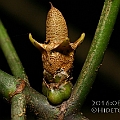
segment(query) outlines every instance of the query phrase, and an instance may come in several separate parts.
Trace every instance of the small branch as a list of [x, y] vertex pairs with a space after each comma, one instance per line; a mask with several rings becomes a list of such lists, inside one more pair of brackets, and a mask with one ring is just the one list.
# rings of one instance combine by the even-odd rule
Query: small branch
[[48, 119], [50, 118], [51, 120], [57, 118], [57, 117], [59, 113], [59, 108], [57, 108], [53, 106], [50, 105], [46, 97], [40, 94], [33, 89], [29, 86], [28, 80], [24, 71], [24, 69], [11, 42], [9, 36], [8, 36], [4, 27], [1, 21], [0, 22], [0, 46], [3, 51], [4, 54], [7, 60], [13, 74], [16, 78], [18, 78], [22, 79], [26, 81], [27, 86], [24, 91], [24, 95], [23, 93], [21, 93], [14, 95], [14, 94], [16, 91], [17, 87], [16, 87], [19, 82], [15, 78], [8, 74], [0, 70], [0, 91], [3, 95], [4, 97], [8, 99], [10, 98], [10, 94], [14, 96], [12, 97], [11, 102], [11, 114], [12, 120], [23, 120], [25, 119], [26, 105], [26, 101], [30, 108], [30, 109], [34, 110], [35, 114], [40, 118], [40, 117], [44, 119]]
[[19, 83], [18, 85], [17, 83], [16, 90], [11, 96], [11, 116], [12, 120], [25, 120], [26, 106], [26, 104], [25, 95], [22, 93], [24, 89], [26, 84], [24, 80], [18, 79]]
[[25, 90], [23, 92], [26, 96], [26, 100], [29, 107], [35, 114], [38, 118], [38, 120], [40, 119], [41, 120], [55, 120], [59, 117], [58, 116], [60, 113], [59, 107], [54, 106], [50, 105], [46, 97], [35, 90], [29, 86], [26, 86]]
[[19, 94], [18, 94], [14, 96], [13, 97], [11, 100], [11, 116], [12, 120], [25, 120], [26, 118], [26, 114], [25, 116], [26, 110], [26, 104], [25, 95], [21, 93]]
[[16, 91], [16, 87], [19, 83], [19, 80], [16, 79], [12, 76], [6, 73], [1, 70], [0, 71], [0, 92], [5, 98], [5, 100], [6, 98], [9, 102], [11, 98], [11, 116], [12, 120], [25, 120], [26, 104], [24, 93], [23, 95], [22, 93], [14, 95], [15, 91]]
[[[10, 39], [6, 31], [6, 30], [3, 25], [1, 21], [0, 22], [0, 46], [5, 56], [11, 70], [13, 75], [18, 78], [19, 78], [23, 79], [28, 80], [26, 79], [27, 77], [25, 73], [24, 69], [20, 60], [16, 52]], [[27, 82], [29, 81], [25, 81]]]
[[[17, 78], [19, 78], [23, 79], [28, 83], [29, 83], [23, 67], [21, 62], [17, 54], [9, 37], [1, 21], [0, 22], [0, 46], [6, 58], [13, 75]], [[24, 120], [25, 118], [25, 113], [26, 109], [25, 109], [26, 104], [25, 97], [23, 97], [24, 95], [20, 93], [21, 94], [18, 94], [13, 97], [12, 96], [11, 102], [11, 114], [12, 120]], [[16, 90], [16, 85], [18, 84], [14, 84], [13, 89], [12, 87], [9, 89], [10, 91], [13, 90], [12, 92]], [[7, 80], [6, 83], [8, 83], [11, 87], [11, 81], [9, 81], [8, 82], [9, 78], [4, 79]], [[6, 97], [9, 97], [9, 94], [7, 94], [8, 96]], [[8, 89], [4, 90], [6, 92], [7, 90]], [[12, 95], [11, 92], [9, 93]], [[4, 93], [3, 95], [5, 95]], [[15, 81], [15, 78], [14, 79]]]
[[14, 93], [16, 89], [17, 81], [14, 80], [16, 79], [12, 76], [6, 73], [1, 70], [0, 71], [0, 92], [8, 101], [10, 97], [13, 93]]
[[66, 115], [73, 113], [74, 110], [76, 110], [76, 108], [80, 109], [83, 103], [84, 102], [87, 95], [91, 88], [94, 81], [99, 68], [100, 68], [101, 63], [104, 55], [104, 53], [106, 49], [112, 32], [115, 22], [119, 10], [120, 4], [120, 0], [106, 0], [104, 4], [104, 6], [102, 12], [97, 29], [89, 52], [86, 60], [83, 67], [81, 72], [75, 85], [71, 96], [69, 100], [68, 101], [68, 106], [67, 110]]
[[1, 70], [0, 71], [0, 92], [5, 98], [9, 100], [10, 98], [10, 96], [12, 96], [11, 103], [11, 114], [12, 120], [23, 120], [25, 119], [25, 115], [26, 109], [25, 111], [26, 106], [26, 102], [29, 107], [38, 117], [38, 119], [48, 120], [48, 119], [52, 120], [57, 119], [60, 113], [59, 107], [57, 105], [57, 107], [50, 105], [45, 96], [36, 91], [32, 88], [26, 82], [26, 85], [23, 91], [21, 91], [21, 93], [15, 95], [14, 93], [16, 92], [16, 85], [17, 87], [20, 83], [18, 82], [21, 81], [14, 78], [14, 77], [6, 73]]

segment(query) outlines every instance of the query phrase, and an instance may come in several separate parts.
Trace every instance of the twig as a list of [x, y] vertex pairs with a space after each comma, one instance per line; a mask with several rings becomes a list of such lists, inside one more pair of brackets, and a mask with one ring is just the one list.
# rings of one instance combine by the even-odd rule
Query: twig
[[98, 74], [98, 69], [100, 68], [102, 60], [110, 38], [115, 22], [120, 6], [120, 0], [105, 0], [104, 6], [102, 11], [101, 15], [96, 31], [93, 41], [86, 60], [83, 67], [81, 72], [75, 85], [70, 99], [68, 101], [68, 105], [69, 105], [67, 109], [66, 115], [73, 113], [76, 109], [76, 108], [80, 109], [84, 102], [87, 95], [90, 90], [95, 79], [97, 72]]
[[[8, 35], [5, 28], [4, 27], [1, 21], [0, 22], [0, 46], [6, 58], [8, 63], [13, 75], [17, 78], [24, 79], [25, 82], [29, 84], [28, 80], [23, 67], [21, 61], [20, 61], [18, 56], [16, 52]], [[18, 94], [14, 97], [12, 97], [11, 102], [12, 102], [11, 105], [11, 114], [12, 120], [24, 120], [25, 118], [25, 112], [20, 117], [19, 115], [20, 111], [27, 111], [25, 109], [26, 104], [25, 99], [26, 98], [24, 98], [22, 93], [21, 92], [18, 96]], [[13, 86], [15, 87], [9, 89], [14, 90], [15, 93], [16, 89], [17, 86]], [[11, 85], [7, 80], [6, 82], [11, 86]], [[22, 98], [21, 102], [22, 101], [20, 105], [19, 102], [20, 104], [20, 99]], [[19, 108], [17, 111], [16, 108]], [[8, 77], [7, 79], [9, 79]], [[17, 80], [16, 82], [18, 82]], [[4, 91], [6, 91], [5, 89]]]
[[[59, 107], [54, 106], [50, 105], [45, 96], [39, 93], [31, 87], [28, 85], [26, 85], [24, 89], [20, 94], [16, 94], [11, 100], [12, 104], [11, 111], [12, 109], [12, 115], [11, 113], [12, 120], [23, 120], [25, 119], [25, 115], [26, 109], [25, 111], [26, 106], [26, 102], [27, 102], [27, 104], [31, 110], [32, 111], [37, 115], [38, 119], [48, 120], [48, 119], [52, 120], [57, 119], [57, 118], [60, 113]], [[10, 96], [12, 96], [16, 90], [16, 86], [20, 83], [15, 81], [19, 81], [19, 78], [18, 80], [16, 79], [12, 76], [6, 73], [1, 70], [0, 71], [0, 94], [2, 94], [8, 101], [10, 98]], [[26, 101], [24, 101], [25, 99]]]
[[11, 100], [11, 119], [14, 120], [25, 120], [26, 118], [26, 114], [25, 116], [26, 112], [26, 104], [25, 95], [21, 93], [22, 94], [18, 94], [14, 96], [13, 97]]
[[[16, 52], [10, 39], [6, 31], [6, 30], [3, 25], [1, 21], [0, 22], [0, 46], [5, 56], [10, 68], [13, 75], [17, 78], [25, 79], [26, 77], [26, 75], [24, 69], [20, 60]], [[26, 82], [28, 82], [27, 80]]]

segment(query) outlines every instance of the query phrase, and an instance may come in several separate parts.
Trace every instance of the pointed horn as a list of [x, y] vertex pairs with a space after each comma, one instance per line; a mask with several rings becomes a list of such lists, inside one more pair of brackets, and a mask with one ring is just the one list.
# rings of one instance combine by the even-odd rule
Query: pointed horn
[[42, 45], [43, 44], [41, 44], [34, 39], [32, 37], [31, 33], [29, 33], [29, 39], [33, 45], [41, 51], [45, 50], [44, 49]]
[[71, 43], [71, 47], [75, 50], [78, 46], [81, 42], [82, 43], [85, 37], [85, 33], [82, 33], [79, 39], [77, 40], [73, 43]]

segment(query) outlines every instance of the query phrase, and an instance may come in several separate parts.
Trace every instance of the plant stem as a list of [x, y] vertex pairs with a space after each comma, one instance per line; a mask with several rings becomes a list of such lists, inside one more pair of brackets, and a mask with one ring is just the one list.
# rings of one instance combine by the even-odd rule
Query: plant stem
[[[4, 27], [1, 21], [0, 22], [0, 46], [3, 51], [4, 54], [10, 67], [13, 74], [16, 78], [18, 78], [22, 79], [26, 81], [26, 85], [25, 90], [21, 93], [14, 95], [11, 100], [11, 116], [12, 120], [25, 120], [26, 106], [26, 101], [29, 106], [31, 110], [32, 109], [39, 118], [43, 118], [43, 120], [46, 118], [46, 119], [50, 119], [52, 120], [56, 119], [59, 114], [59, 108], [52, 106], [51, 106], [47, 100], [47, 98], [36, 91], [29, 86], [28, 80], [25, 73], [24, 69], [14, 48], [10, 40], [9, 36], [8, 36]], [[2, 93], [5, 98], [9, 99], [10, 95], [11, 94], [12, 94], [16, 91], [17, 85], [18, 83], [19, 85], [19, 81], [12, 76], [6, 73], [1, 70], [0, 71], [0, 93]]]
[[[38, 119], [43, 120], [41, 119], [46, 120], [50, 119], [51, 120], [57, 119], [57, 118], [60, 113], [59, 107], [56, 107], [49, 104], [46, 97], [35, 90], [26, 83], [26, 86], [22, 92], [13, 96], [11, 100], [11, 114], [12, 120], [25, 120], [26, 104], [27, 102], [27, 104], [32, 111], [37, 115]], [[0, 94], [2, 94], [5, 98], [9, 100], [10, 97], [10, 93], [11, 95], [16, 91], [16, 87], [19, 83], [19, 78], [18, 80], [16, 79], [12, 76], [6, 73], [1, 70], [0, 71]]]
[[25, 110], [26, 106], [26, 103], [24, 94], [20, 93], [21, 94], [17, 94], [14, 96], [12, 98], [11, 97], [16, 90], [16, 87], [19, 83], [19, 81], [17, 80], [12, 76], [6, 73], [1, 70], [0, 71], [0, 92], [9, 102], [11, 98], [11, 115], [12, 120], [25, 120], [25, 114], [26, 110], [25, 112], [26, 108]]
[[116, 19], [120, 6], [120, 0], [105, 0], [104, 6], [102, 11], [101, 15], [96, 31], [94, 38], [92, 42], [91, 47], [89, 51], [88, 55], [84, 64], [82, 70], [74, 87], [73, 90], [72, 94], [69, 100], [68, 101], [68, 106], [67, 110], [66, 115], [71, 114], [76, 108], [80, 109], [82, 105], [85, 100], [85, 99], [91, 88], [94, 81], [99, 68], [100, 68], [101, 63], [104, 55], [104, 53], [106, 49], [112, 32]]
[[[0, 22], [0, 46], [5, 56], [11, 70], [13, 75], [18, 78], [24, 79], [27, 80], [26, 78], [26, 75], [24, 69], [20, 60], [16, 52], [10, 39], [6, 31], [6, 30], [3, 25], [1, 21]], [[25, 81], [27, 82], [29, 81]]]
[[25, 90], [23, 92], [26, 96], [26, 98], [27, 104], [30, 108], [35, 114], [37, 116], [38, 120], [40, 119], [41, 120], [56, 120], [58, 116], [60, 113], [59, 107], [54, 106], [50, 105], [46, 97], [35, 90], [31, 87], [30, 86], [26, 86]]
[[18, 94], [14, 96], [13, 97], [11, 100], [11, 116], [12, 120], [25, 120], [26, 118], [26, 114], [25, 116], [26, 110], [26, 104], [25, 95], [21, 93], [19, 94]]
[[17, 81], [14, 80], [16, 79], [12, 76], [6, 73], [1, 70], [0, 71], [0, 92], [5, 98], [9, 100], [10, 96], [10, 94], [13, 94], [16, 89], [16, 87]]
[[[0, 46], [6, 58], [8, 63], [13, 75], [17, 78], [19, 78], [23, 79], [28, 83], [29, 83], [23, 67], [21, 62], [17, 54], [9, 37], [6, 31], [6, 30], [3, 25], [1, 21], [0, 22]], [[13, 98], [12, 96], [11, 103], [11, 116], [12, 120], [24, 120], [25, 118], [25, 107], [26, 109], [25, 105], [26, 107], [25, 97], [23, 97], [23, 94], [19, 94], [15, 95]], [[12, 87], [9, 89], [14, 91], [11, 92], [15, 92], [16, 88], [16, 83], [15, 85], [12, 89]], [[10, 79], [8, 78], [4, 80], [7, 80], [6, 83], [7, 83], [10, 85], [12, 85], [8, 83], [11, 83], [8, 81]], [[20, 114], [20, 112], [24, 113], [20, 115], [22, 116], [19, 116]], [[23, 98], [22, 99], [22, 100], [19, 99]], [[8, 95], [7, 98], [9, 95], [8, 93]], [[6, 91], [5, 89], [4, 91]], [[14, 90], [13, 89], [14, 87]]]

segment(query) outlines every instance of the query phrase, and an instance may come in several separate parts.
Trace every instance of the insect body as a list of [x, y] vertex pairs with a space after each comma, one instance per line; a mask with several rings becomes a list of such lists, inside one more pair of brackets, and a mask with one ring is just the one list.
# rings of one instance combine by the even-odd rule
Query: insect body
[[72, 89], [72, 85], [71, 80], [72, 79], [71, 72], [73, 66], [74, 56], [74, 52], [79, 44], [82, 42], [85, 36], [84, 32], [79, 39], [73, 43], [70, 43], [68, 36], [68, 32], [66, 23], [64, 18], [61, 12], [57, 9], [51, 4], [51, 8], [49, 12], [48, 13], [46, 23], [46, 40], [44, 44], [43, 43], [39, 43], [34, 39], [33, 39], [31, 34], [29, 34], [29, 38], [30, 40], [33, 44], [36, 47], [41, 51], [42, 55], [42, 59], [44, 71], [43, 72], [44, 77], [43, 79], [42, 90], [44, 95], [47, 96], [48, 100], [53, 104], [59, 104], [70, 97]]

